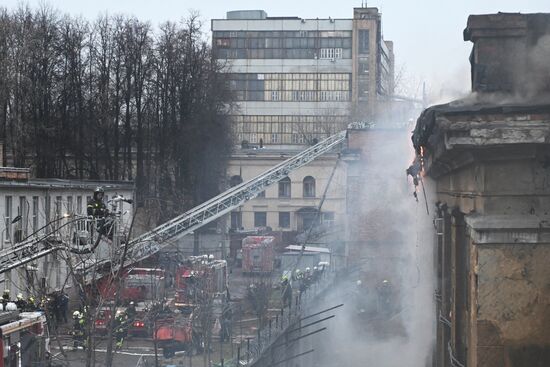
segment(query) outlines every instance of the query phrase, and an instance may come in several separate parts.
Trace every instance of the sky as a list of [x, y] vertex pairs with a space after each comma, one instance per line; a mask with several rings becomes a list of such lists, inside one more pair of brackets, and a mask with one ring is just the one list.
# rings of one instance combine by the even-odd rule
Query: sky
[[[425, 81], [431, 95], [444, 99], [450, 95], [459, 94], [469, 89], [469, 64], [468, 59], [471, 48], [471, 43], [463, 41], [462, 32], [466, 25], [468, 15], [502, 12], [550, 12], [550, 0], [391, 0], [368, 0], [368, 6], [377, 6], [382, 13], [383, 34], [385, 39], [394, 41], [396, 60], [396, 72], [403, 76], [401, 80], [409, 94], [419, 93], [421, 84]], [[204, 31], [209, 32], [211, 18], [224, 18], [227, 10], [263, 9], [271, 16], [297, 16], [303, 18], [352, 18], [353, 7], [361, 7], [361, 0], [316, 1], [312, 0], [230, 0], [86, 0], [47, 0], [46, 2], [61, 11], [93, 20], [101, 13], [117, 14], [121, 13], [134, 15], [142, 20], [149, 20], [155, 26], [167, 20], [178, 21], [187, 15], [191, 10], [198, 11], [204, 21]], [[21, 0], [0, 0], [0, 5], [13, 8], [20, 4]], [[45, 0], [29, 0], [24, 2], [34, 7]]]

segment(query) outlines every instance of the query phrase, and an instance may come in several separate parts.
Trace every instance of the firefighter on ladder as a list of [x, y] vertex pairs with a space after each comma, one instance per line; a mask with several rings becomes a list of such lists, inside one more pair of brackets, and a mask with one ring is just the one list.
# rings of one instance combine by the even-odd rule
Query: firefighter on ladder
[[110, 239], [112, 239], [112, 231], [110, 231], [110, 223], [106, 219], [109, 213], [106, 205], [103, 200], [104, 196], [104, 191], [103, 187], [99, 186], [94, 190], [92, 199], [87, 203], [87, 215], [95, 220], [96, 220], [96, 225], [97, 231], [101, 234], [98, 238], [94, 247], [98, 244], [101, 237], [101, 235], [106, 236]]

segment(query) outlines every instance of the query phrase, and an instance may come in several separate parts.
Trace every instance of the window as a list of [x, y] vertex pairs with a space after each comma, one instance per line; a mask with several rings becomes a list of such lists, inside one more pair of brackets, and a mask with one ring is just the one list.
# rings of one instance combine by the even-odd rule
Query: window
[[330, 225], [334, 225], [335, 217], [335, 216], [334, 212], [323, 212], [322, 215], [322, 220], [324, 224]]
[[18, 213], [19, 219], [16, 225], [16, 232], [14, 235], [14, 242], [20, 242], [26, 234], [26, 229], [28, 221], [28, 211], [26, 197], [24, 196], [20, 196], [19, 199]]
[[60, 217], [62, 214], [62, 196], [58, 196], [56, 197], [55, 206], [55, 215], [56, 219]]
[[82, 196], [77, 196], [77, 202], [76, 213], [79, 214], [83, 214], [83, 208], [82, 204], [83, 204], [82, 200]]
[[369, 53], [369, 30], [359, 30], [359, 53], [364, 54]]
[[307, 198], [311, 198], [315, 197], [315, 179], [311, 176], [306, 176], [303, 181], [303, 197]]
[[265, 212], [254, 212], [254, 226], [257, 227], [266, 227], [267, 225], [267, 213]]
[[68, 196], [67, 199], [67, 212], [71, 214], [72, 214], [74, 209], [73, 208], [73, 198], [72, 196]]
[[7, 241], [11, 241], [11, 232], [12, 210], [12, 197], [10, 196], [6, 196], [5, 199], [5, 238]]
[[38, 224], [39, 216], [38, 218], [39, 212], [39, 197], [37, 196], [33, 196], [32, 203], [32, 231], [35, 232], [38, 230]]
[[234, 211], [236, 212], [231, 212], [231, 229], [238, 229], [242, 228], [242, 212], [238, 211]]
[[341, 59], [342, 57], [342, 48], [321, 48], [320, 50], [320, 54], [319, 58], [322, 59]]
[[286, 177], [279, 181], [278, 189], [280, 198], [290, 198], [291, 196], [291, 182], [290, 178]]
[[45, 199], [45, 206], [44, 204], [45, 210], [45, 217], [46, 223], [47, 225], [50, 221], [51, 217], [51, 198], [50, 196], [46, 196]]
[[279, 227], [282, 228], [289, 228], [290, 226], [290, 212], [279, 212]]

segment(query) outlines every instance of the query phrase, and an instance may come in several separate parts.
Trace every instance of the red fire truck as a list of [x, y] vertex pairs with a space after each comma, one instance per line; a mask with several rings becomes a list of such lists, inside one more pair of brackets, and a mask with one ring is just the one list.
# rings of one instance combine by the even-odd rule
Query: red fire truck
[[244, 274], [269, 274], [273, 271], [274, 261], [274, 248], [275, 237], [271, 236], [248, 236], [242, 240], [242, 270]]
[[183, 310], [191, 311], [200, 301], [201, 292], [208, 292], [215, 297], [226, 294], [228, 285], [227, 276], [227, 264], [225, 260], [216, 260], [209, 258], [207, 255], [188, 258], [185, 263], [177, 268], [175, 280], [175, 306]]
[[[121, 301], [143, 301], [163, 298], [165, 294], [165, 270], [154, 268], [131, 268], [124, 271], [122, 276], [123, 282]], [[115, 290], [115, 284], [107, 278], [103, 278], [98, 287], [101, 295], [103, 299], [110, 300], [114, 298]]]
[[0, 367], [40, 366], [44, 365], [48, 365], [49, 355], [49, 337], [45, 315], [41, 312], [29, 312], [8, 311], [4, 312], [0, 312], [0, 339], [2, 343], [0, 346]]

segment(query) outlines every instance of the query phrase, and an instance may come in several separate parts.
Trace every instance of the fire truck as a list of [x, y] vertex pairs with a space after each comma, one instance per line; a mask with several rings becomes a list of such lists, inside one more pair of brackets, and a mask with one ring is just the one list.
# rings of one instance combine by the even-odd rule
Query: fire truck
[[196, 306], [200, 303], [200, 298], [206, 291], [215, 298], [223, 297], [228, 292], [227, 264], [225, 260], [217, 260], [211, 259], [206, 255], [201, 256], [196, 256], [188, 258], [185, 263], [178, 267], [176, 271], [175, 284], [175, 306], [181, 310], [190, 312]]
[[275, 237], [271, 236], [248, 236], [242, 240], [242, 268], [243, 274], [269, 274], [273, 271], [274, 259], [274, 247]]
[[6, 311], [0, 313], [0, 338], [2, 343], [0, 346], [0, 367], [41, 366], [45, 366], [49, 365], [49, 336], [47, 327], [46, 316], [41, 312], [28, 312]]
[[[143, 301], [163, 298], [165, 294], [165, 270], [154, 268], [131, 268], [124, 271], [122, 275], [123, 281], [121, 301]], [[115, 285], [109, 278], [102, 278], [98, 287], [100, 294], [103, 299], [110, 300], [114, 298], [115, 290]]]

